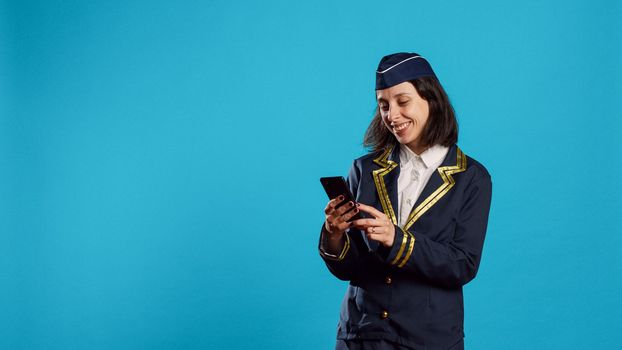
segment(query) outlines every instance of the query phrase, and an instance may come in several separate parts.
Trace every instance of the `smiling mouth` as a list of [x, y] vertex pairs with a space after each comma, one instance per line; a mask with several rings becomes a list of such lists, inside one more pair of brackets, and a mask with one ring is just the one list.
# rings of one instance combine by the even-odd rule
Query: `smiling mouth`
[[406, 129], [411, 123], [410, 121], [408, 122], [402, 123], [394, 126], [393, 129], [394, 132], [398, 133]]

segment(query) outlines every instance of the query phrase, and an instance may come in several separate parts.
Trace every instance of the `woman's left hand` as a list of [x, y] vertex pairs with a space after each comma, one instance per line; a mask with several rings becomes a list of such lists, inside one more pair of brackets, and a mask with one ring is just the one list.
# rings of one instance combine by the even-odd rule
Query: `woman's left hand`
[[358, 202], [358, 208], [362, 211], [367, 213], [374, 217], [371, 219], [359, 219], [352, 222], [352, 226], [364, 231], [369, 239], [377, 241], [387, 247], [391, 247], [393, 244], [395, 236], [395, 227], [387, 215], [370, 206]]

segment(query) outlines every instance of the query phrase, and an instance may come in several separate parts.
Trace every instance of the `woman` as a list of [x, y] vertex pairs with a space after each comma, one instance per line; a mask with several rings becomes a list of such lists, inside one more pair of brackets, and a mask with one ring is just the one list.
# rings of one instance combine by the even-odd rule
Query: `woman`
[[[399, 53], [386, 56], [381, 60], [376, 75], [376, 93], [378, 108], [364, 138], [364, 144], [372, 149], [371, 153], [355, 160], [346, 181], [357, 202], [343, 203], [343, 196], [330, 200], [325, 209], [326, 220], [322, 228], [319, 251], [330, 271], [339, 279], [350, 281], [342, 306], [337, 336], [337, 349], [463, 349], [463, 301], [462, 286], [475, 277], [481, 257], [491, 199], [491, 179], [486, 169], [456, 146], [458, 129], [454, 111], [446, 94], [429, 64], [423, 57], [413, 53]], [[357, 212], [363, 212], [367, 217], [349, 222]]]

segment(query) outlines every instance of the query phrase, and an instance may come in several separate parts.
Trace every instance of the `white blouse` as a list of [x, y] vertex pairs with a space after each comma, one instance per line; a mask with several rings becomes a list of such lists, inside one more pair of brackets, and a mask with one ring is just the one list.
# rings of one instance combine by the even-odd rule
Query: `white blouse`
[[420, 194], [434, 172], [442, 163], [450, 148], [439, 145], [434, 145], [418, 155], [404, 145], [400, 145], [400, 173], [398, 179], [398, 225], [401, 227], [406, 223], [409, 215]]

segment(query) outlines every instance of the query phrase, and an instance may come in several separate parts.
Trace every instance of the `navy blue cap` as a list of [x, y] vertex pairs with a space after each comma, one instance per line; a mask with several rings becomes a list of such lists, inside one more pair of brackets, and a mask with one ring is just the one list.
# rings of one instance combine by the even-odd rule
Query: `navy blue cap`
[[428, 76], [436, 78], [436, 76], [427, 60], [418, 54], [414, 53], [395, 53], [382, 58], [378, 66], [376, 74], [376, 90], [385, 89], [403, 82], [413, 80], [420, 77], [424, 77]]

